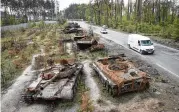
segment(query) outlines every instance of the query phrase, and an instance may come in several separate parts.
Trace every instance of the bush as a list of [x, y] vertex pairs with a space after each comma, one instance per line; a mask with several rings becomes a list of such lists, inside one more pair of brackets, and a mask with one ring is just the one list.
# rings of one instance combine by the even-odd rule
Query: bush
[[28, 25], [31, 29], [32, 28], [36, 26], [36, 23], [34, 22], [29, 22]]
[[43, 21], [41, 21], [37, 24], [38, 28], [43, 29], [45, 26], [45, 22]]
[[21, 32], [25, 32], [25, 28], [21, 27], [20, 30]]
[[152, 30], [153, 33], [159, 33], [162, 29], [163, 28], [159, 25], [153, 25]]
[[179, 18], [176, 18], [174, 22], [174, 27], [172, 35], [174, 39], [178, 41], [179, 39]]
[[19, 69], [16, 69], [15, 65], [9, 60], [2, 60], [1, 65], [1, 75], [2, 87], [6, 86], [9, 82], [13, 80], [19, 73]]
[[58, 18], [58, 20], [57, 20], [59, 25], [62, 25], [66, 23], [66, 19], [62, 18]]
[[2, 18], [1, 21], [1, 25], [4, 26], [9, 25], [13, 25], [22, 23], [26, 23], [28, 20], [26, 16], [23, 16], [23, 17], [19, 19], [17, 18], [13, 15], [11, 16], [12, 15], [7, 15], [7, 17], [6, 18]]
[[127, 32], [129, 33], [133, 33], [137, 30], [136, 29], [135, 25], [131, 25], [127, 26]]
[[16, 21], [14, 16], [8, 16], [8, 17], [1, 19], [2, 25], [3, 26], [8, 25], [12, 25], [16, 24]]
[[175, 29], [173, 25], [168, 25], [164, 31], [163, 29], [164, 33], [163, 31], [164, 35], [164, 37], [167, 38], [171, 38], [173, 33], [174, 28]]
[[150, 33], [151, 29], [150, 25], [146, 23], [140, 23], [138, 26], [138, 31], [142, 33]]

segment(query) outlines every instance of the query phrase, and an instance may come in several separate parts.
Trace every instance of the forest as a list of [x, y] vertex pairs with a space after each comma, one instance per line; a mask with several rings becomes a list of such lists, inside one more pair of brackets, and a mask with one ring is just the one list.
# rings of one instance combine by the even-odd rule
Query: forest
[[54, 17], [55, 13], [54, 14], [55, 6], [55, 1], [53, 0], [2, 0], [1, 3], [1, 4], [4, 9], [4, 13], [2, 14], [1, 12], [1, 24], [2, 26], [7, 25], [17, 24], [21, 23], [25, 23], [32, 20], [34, 21], [43, 20], [49, 19], [50, 20]]
[[175, 41], [179, 40], [179, 4], [178, 0], [126, 0], [127, 4], [124, 3], [124, 0], [90, 0], [89, 4], [72, 4], [67, 8], [64, 11], [64, 16], [69, 19], [83, 19], [97, 25], [106, 25], [109, 27], [121, 30], [122, 31], [132, 33], [141, 33], [147, 35], [157, 36], [165, 38], [171, 38], [177, 40]]

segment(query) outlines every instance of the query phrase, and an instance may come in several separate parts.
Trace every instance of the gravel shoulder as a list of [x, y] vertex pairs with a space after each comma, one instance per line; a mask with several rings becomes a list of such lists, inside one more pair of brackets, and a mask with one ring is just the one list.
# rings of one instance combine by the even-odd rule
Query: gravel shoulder
[[155, 42], [166, 46], [174, 48], [178, 50], [179, 50], [179, 41], [176, 41], [172, 39], [168, 39], [159, 37], [155, 37], [151, 36], [149, 37]]

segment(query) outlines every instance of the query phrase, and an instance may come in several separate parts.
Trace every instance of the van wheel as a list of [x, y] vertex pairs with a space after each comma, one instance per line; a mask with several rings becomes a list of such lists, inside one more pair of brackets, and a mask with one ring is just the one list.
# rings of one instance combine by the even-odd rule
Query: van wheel
[[140, 50], [140, 54], [144, 54], [144, 51], [142, 50]]
[[129, 43], [128, 46], [130, 50], [131, 48], [130, 44]]
[[154, 54], [154, 50], [153, 52], [150, 54]]

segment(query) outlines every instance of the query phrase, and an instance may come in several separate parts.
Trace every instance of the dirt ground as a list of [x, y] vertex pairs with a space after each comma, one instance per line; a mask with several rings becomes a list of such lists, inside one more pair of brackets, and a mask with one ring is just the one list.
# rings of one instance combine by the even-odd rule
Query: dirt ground
[[[111, 41], [107, 40], [103, 38], [100, 38], [100, 42], [104, 44], [106, 49], [104, 51], [100, 51], [92, 53], [90, 53], [87, 51], [81, 51], [78, 53], [78, 57], [84, 65], [84, 70], [83, 68], [84, 76], [84, 80], [85, 86], [88, 88], [90, 99], [92, 102], [94, 112], [179, 112], [179, 81], [175, 81], [171, 76], [159, 68], [155, 66], [147, 60], [142, 60], [139, 56], [134, 54], [130, 51], [119, 45]], [[97, 58], [102, 57], [109, 55], [115, 55], [125, 53], [126, 57], [134, 63], [137, 68], [143, 71], [148, 73], [151, 77], [150, 85], [149, 89], [143, 90], [145, 91], [134, 92], [123, 94], [119, 96], [115, 97], [110, 96], [106, 89], [102, 84], [94, 71], [91, 67], [91, 63]], [[63, 112], [74, 112], [79, 111], [80, 104], [78, 100], [79, 94], [76, 95], [74, 101], [70, 103], [64, 103], [59, 101], [53, 102], [36, 102], [33, 104], [25, 104], [20, 96], [21, 96], [24, 88], [33, 80], [33, 75], [31, 79], [25, 78], [20, 78], [3, 94], [1, 103], [5, 103], [2, 106], [2, 111], [5, 112]], [[18, 88], [15, 92], [15, 88]]]

